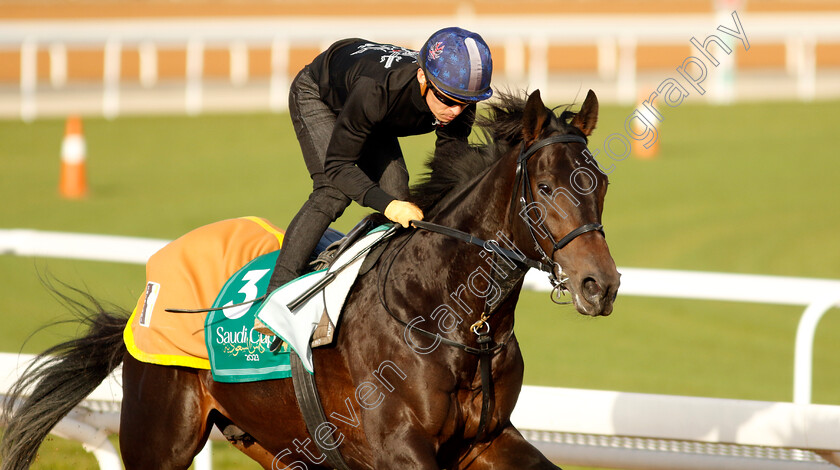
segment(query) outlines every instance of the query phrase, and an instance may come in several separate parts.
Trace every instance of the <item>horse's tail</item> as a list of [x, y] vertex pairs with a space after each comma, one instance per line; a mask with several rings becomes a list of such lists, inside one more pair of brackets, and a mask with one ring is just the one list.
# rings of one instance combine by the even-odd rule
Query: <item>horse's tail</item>
[[9, 391], [2, 412], [6, 428], [0, 446], [0, 454], [2, 458], [1, 470], [25, 470], [32, 464], [41, 443], [53, 427], [104, 380], [122, 361], [126, 350], [123, 340], [123, 332], [128, 320], [128, 311], [109, 306], [108, 311], [92, 296], [77, 289], [73, 289], [85, 299], [79, 301], [50, 287], [74, 313], [78, 321], [87, 328], [87, 334], [52, 347], [40, 354], [26, 369]]

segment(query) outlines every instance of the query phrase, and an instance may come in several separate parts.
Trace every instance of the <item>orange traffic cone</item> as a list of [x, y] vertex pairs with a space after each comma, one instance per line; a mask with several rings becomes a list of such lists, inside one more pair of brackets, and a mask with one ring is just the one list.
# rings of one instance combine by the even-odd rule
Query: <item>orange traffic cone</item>
[[82, 130], [82, 123], [79, 116], [69, 116], [66, 122], [65, 134], [62, 145], [61, 154], [61, 164], [59, 190], [62, 197], [74, 199], [81, 198], [87, 195], [88, 189], [86, 170], [86, 145]]
[[[659, 129], [656, 129], [657, 135], [655, 142], [650, 143], [650, 147], [645, 147], [645, 141], [633, 139], [631, 145], [632, 154], [638, 158], [643, 159], [654, 159], [659, 153], [659, 146], [660, 138]], [[646, 97], [640, 96], [636, 109], [649, 121], [652, 125], [656, 125], [656, 121], [650, 113], [646, 111], [643, 105], [643, 101]], [[633, 132], [638, 135], [648, 130], [641, 126], [643, 122], [639, 119], [634, 119], [631, 124]]]

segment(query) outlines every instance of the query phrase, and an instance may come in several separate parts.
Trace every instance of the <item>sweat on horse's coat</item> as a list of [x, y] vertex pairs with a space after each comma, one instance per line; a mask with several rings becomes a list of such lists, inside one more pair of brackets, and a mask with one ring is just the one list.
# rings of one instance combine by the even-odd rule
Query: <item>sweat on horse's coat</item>
[[239, 269], [253, 259], [281, 248], [284, 232], [264, 219], [252, 217], [225, 220], [200, 227], [169, 243], [151, 257], [146, 266], [147, 287], [141, 295], [124, 331], [124, 340], [129, 353], [139, 361], [162, 365], [175, 365], [201, 369], [210, 369], [204, 334], [206, 313], [166, 313], [165, 308], [200, 308], [210, 306], [227, 280]]

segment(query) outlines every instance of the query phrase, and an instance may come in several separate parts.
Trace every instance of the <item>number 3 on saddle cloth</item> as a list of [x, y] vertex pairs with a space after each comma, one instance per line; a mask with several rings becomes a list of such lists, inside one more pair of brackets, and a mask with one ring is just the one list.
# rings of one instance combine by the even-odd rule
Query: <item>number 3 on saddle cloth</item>
[[[212, 370], [214, 380], [222, 382], [241, 382], [290, 377], [289, 344], [301, 355], [302, 362], [312, 371], [308, 341], [319, 322], [328, 322], [333, 329], [342, 305], [359, 269], [345, 269], [327, 296], [331, 301], [326, 314], [323, 294], [315, 296], [297, 311], [292, 322], [298, 328], [292, 332], [277, 327], [277, 320], [265, 314], [271, 328], [288, 342], [276, 352], [268, 351], [272, 338], [253, 330], [254, 317], [263, 305], [263, 300], [241, 306], [199, 313], [174, 313], [166, 309], [196, 309], [238, 304], [260, 298], [265, 292], [285, 233], [262, 218], [246, 217], [217, 222], [194, 230], [168, 244], [149, 259], [146, 267], [147, 283], [124, 332], [125, 345], [132, 356], [143, 362]], [[321, 238], [316, 254], [343, 235], [331, 229]], [[301, 285], [299, 281], [311, 281], [319, 276], [316, 272], [298, 279], [278, 290], [276, 294], [288, 287]], [[347, 288], [342, 294], [336, 291], [342, 286]]]

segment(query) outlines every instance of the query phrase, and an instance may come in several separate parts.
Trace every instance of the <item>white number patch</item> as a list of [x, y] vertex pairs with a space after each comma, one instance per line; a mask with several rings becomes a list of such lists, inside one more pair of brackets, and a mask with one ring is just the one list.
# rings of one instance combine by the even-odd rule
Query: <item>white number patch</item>
[[[257, 298], [259, 292], [256, 283], [269, 272], [269, 269], [250, 270], [243, 276], [243, 280], [247, 283], [237, 292], [244, 294], [246, 298], [241, 302], [250, 302]], [[249, 303], [238, 307], [224, 309], [223, 311], [226, 317], [231, 320], [239, 318], [247, 312], [251, 306]], [[223, 306], [227, 307], [234, 304], [231, 300]]]

